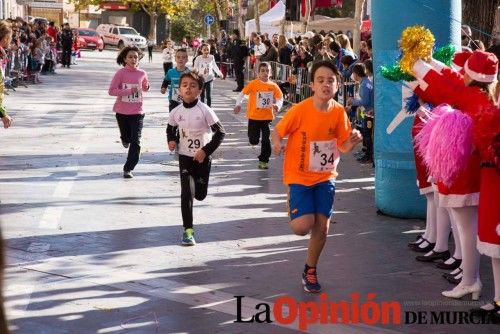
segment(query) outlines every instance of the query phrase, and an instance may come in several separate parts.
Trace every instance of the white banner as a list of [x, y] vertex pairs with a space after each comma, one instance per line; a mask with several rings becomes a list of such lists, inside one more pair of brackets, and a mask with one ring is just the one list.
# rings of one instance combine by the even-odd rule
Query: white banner
[[29, 6], [35, 8], [48, 8], [63, 9], [63, 3], [48, 2], [44, 2], [34, 1], [29, 3]]

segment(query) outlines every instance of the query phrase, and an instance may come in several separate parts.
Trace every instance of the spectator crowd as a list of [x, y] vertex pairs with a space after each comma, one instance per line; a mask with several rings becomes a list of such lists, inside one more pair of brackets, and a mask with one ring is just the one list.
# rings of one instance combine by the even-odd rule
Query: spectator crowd
[[5, 78], [6, 88], [14, 89], [20, 85], [25, 85], [29, 83], [37, 84], [42, 82], [40, 78], [41, 75], [56, 75], [55, 70], [58, 63], [65, 67], [70, 68], [71, 65], [76, 64], [76, 56], [79, 54], [77, 40], [78, 36], [76, 32], [71, 29], [67, 22], [61, 26], [56, 26], [54, 22], [48, 22], [39, 18], [33, 22], [28, 22], [20, 18], [6, 20], [10, 26], [12, 33], [12, 39], [9, 47], [4, 49], [2, 56]]
[[[308, 85], [308, 74], [313, 64], [321, 60], [330, 60], [336, 65], [341, 74], [339, 95], [338, 100], [345, 106], [351, 121], [364, 135], [364, 148], [356, 154], [359, 162], [365, 164], [373, 164], [373, 126], [374, 109], [372, 47], [369, 33], [362, 34], [362, 40], [358, 54], [352, 48], [352, 33], [339, 31], [337, 33], [321, 31], [319, 32], [311, 31], [293, 38], [287, 38], [283, 35], [275, 34], [260, 34], [253, 32], [247, 40], [242, 38], [239, 31], [235, 28], [230, 35], [222, 29], [219, 39], [213, 35], [208, 39], [194, 38], [189, 43], [190, 37], [184, 38], [178, 46], [182, 48], [190, 49], [195, 57], [202, 55], [202, 45], [208, 45], [210, 54], [218, 65], [224, 79], [228, 76], [234, 76], [238, 85], [233, 92], [240, 92], [243, 88], [246, 69], [248, 80], [254, 77], [260, 62], [270, 62], [272, 70], [271, 78], [277, 82], [283, 93], [286, 102], [294, 103], [306, 98], [311, 94]], [[163, 44], [163, 57], [164, 67], [166, 71], [173, 66], [174, 44], [172, 40], [166, 40]], [[302, 90], [299, 95], [294, 92]], [[299, 75], [303, 79], [296, 79]]]

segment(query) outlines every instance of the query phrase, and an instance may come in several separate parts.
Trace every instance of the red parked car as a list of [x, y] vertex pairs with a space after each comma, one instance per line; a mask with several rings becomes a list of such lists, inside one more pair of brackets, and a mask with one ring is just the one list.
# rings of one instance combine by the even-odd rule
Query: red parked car
[[77, 42], [80, 49], [89, 49], [102, 51], [105, 46], [102, 37], [97, 33], [95, 29], [85, 28], [79, 28], [75, 30], [77, 30], [78, 36]]

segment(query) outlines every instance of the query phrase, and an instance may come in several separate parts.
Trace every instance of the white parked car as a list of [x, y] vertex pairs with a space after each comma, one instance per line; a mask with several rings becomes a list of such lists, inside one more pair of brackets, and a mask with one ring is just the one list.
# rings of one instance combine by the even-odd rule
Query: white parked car
[[126, 46], [135, 46], [143, 50], [147, 48], [147, 40], [137, 32], [134, 28], [126, 26], [118, 26], [110, 24], [101, 24], [95, 29], [102, 37], [105, 44], [116, 46], [120, 49]]

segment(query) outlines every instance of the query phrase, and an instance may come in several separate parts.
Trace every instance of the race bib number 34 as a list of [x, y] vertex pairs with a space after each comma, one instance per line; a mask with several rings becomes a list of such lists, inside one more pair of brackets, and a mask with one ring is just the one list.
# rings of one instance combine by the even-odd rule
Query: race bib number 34
[[257, 108], [264, 109], [271, 108], [273, 103], [273, 92], [258, 92], [257, 95]]
[[122, 96], [122, 101], [128, 103], [133, 103], [142, 102], [142, 91], [138, 84], [133, 84], [123, 83], [122, 85], [124, 89], [138, 88], [136, 89], [138, 89], [136, 93], [130, 95], [124, 96]]
[[337, 143], [336, 139], [328, 141], [313, 141], [310, 143], [309, 160], [309, 170], [315, 172], [327, 172], [331, 171], [335, 169], [339, 161], [339, 152], [337, 147]]

